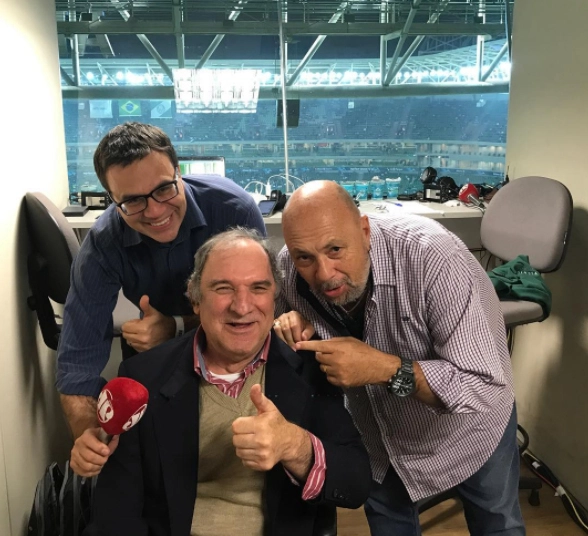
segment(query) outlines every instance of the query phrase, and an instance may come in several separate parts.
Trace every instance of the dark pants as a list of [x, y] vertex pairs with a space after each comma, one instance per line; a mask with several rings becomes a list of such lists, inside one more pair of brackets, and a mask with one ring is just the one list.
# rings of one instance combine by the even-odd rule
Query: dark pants
[[[469, 531], [472, 536], [487, 536], [491, 535], [512, 536], [525, 536], [525, 530], [519, 503], [518, 485], [519, 477], [519, 455], [516, 432], [517, 428], [516, 411], [513, 406], [513, 411], [502, 438], [494, 452], [488, 460], [476, 473], [456, 487], [459, 496], [463, 503], [464, 511]], [[372, 536], [421, 536], [417, 504], [411, 501], [404, 485], [392, 467], [390, 467], [382, 484], [374, 482], [370, 496], [364, 507]]]

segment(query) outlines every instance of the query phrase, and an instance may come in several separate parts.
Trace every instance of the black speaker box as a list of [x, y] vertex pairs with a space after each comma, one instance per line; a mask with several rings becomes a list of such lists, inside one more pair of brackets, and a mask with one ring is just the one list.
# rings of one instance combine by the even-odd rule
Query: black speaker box
[[[300, 105], [300, 100], [296, 99], [296, 100], [286, 100], [286, 109], [287, 127], [298, 127], [299, 123]], [[283, 127], [283, 112], [282, 101], [278, 100], [277, 103], [277, 114], [276, 127]]]

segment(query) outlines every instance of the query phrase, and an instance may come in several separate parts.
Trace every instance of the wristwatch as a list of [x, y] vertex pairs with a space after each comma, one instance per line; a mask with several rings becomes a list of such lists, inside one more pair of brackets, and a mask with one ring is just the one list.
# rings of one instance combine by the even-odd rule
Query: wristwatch
[[387, 388], [389, 392], [401, 397], [406, 397], [413, 393], [415, 388], [415, 380], [412, 360], [401, 359], [401, 366], [393, 376], [387, 381]]

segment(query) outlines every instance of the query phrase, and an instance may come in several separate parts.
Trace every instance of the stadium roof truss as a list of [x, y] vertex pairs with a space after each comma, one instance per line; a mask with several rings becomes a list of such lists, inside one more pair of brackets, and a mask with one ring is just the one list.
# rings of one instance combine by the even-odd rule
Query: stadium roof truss
[[[63, 92], [64, 98], [122, 98], [173, 99], [173, 68], [260, 69], [262, 73], [259, 98], [279, 99], [283, 91], [280, 63], [273, 60], [214, 59], [214, 54], [226, 35], [261, 35], [280, 36], [285, 68], [285, 84], [287, 98], [344, 98], [497, 93], [508, 93], [513, 0], [232, 0], [143, 0], [82, 2], [78, 0], [57, 0], [57, 27], [59, 35]], [[323, 42], [333, 36], [354, 38], [379, 37], [380, 57], [361, 59], [336, 60], [314, 59]], [[126, 51], [118, 49], [116, 58], [109, 35], [134, 35], [150, 55], [149, 59], [122, 59]], [[210, 35], [210, 45], [199, 58], [187, 58], [185, 39], [188, 35]], [[302, 36], [311, 36], [315, 38], [302, 59], [287, 58], [288, 44]], [[159, 35], [174, 36], [175, 55], [164, 58], [153, 43]], [[89, 47], [99, 50], [99, 57], [88, 53]]]

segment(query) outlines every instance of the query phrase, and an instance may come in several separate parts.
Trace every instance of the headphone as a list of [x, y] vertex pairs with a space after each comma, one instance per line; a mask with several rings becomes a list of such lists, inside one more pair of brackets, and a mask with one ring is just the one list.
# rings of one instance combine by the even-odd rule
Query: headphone
[[424, 185], [428, 185], [434, 183], [437, 179], [437, 171], [434, 167], [429, 166], [424, 169], [424, 170], [421, 175], [420, 179], [421, 181]]
[[274, 211], [278, 211], [283, 209], [285, 205], [287, 200], [287, 195], [283, 194], [281, 190], [272, 190], [270, 194], [270, 200], [272, 200], [276, 201], [276, 205], [274, 209]]
[[449, 200], [458, 198], [459, 188], [452, 177], [446, 176], [439, 177], [436, 169], [428, 165], [421, 174], [420, 180], [426, 186], [424, 187], [435, 185], [439, 188], [439, 202], [445, 202]]
[[453, 178], [448, 176], [443, 176], [439, 178], [438, 177], [437, 182], [440, 188], [440, 201], [443, 202], [454, 199], [457, 199], [459, 194], [459, 188]]

